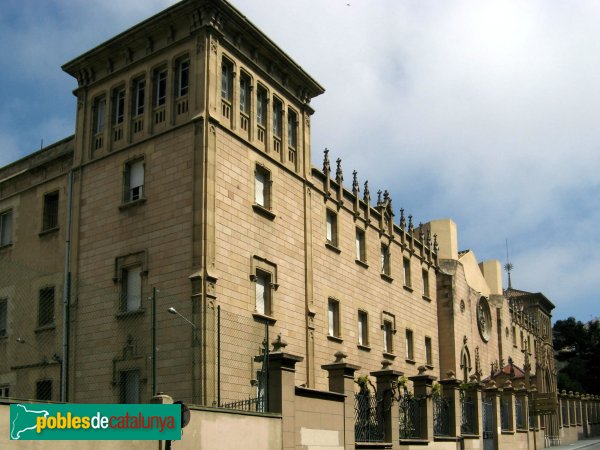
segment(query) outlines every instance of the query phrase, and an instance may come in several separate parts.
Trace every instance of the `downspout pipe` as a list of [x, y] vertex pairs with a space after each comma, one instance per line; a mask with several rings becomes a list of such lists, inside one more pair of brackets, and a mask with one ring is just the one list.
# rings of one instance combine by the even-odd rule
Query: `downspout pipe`
[[66, 225], [65, 247], [63, 287], [63, 346], [61, 370], [61, 381], [60, 402], [67, 402], [68, 398], [68, 378], [69, 356], [69, 308], [71, 288], [71, 267], [70, 263], [71, 249], [72, 219], [73, 173], [72, 169], [68, 172], [67, 185], [67, 202]]

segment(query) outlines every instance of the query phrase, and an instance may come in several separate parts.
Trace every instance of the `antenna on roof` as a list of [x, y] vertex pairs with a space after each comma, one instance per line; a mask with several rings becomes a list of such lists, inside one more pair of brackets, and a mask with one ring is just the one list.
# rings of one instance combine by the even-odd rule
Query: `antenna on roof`
[[512, 289], [511, 276], [511, 270], [512, 270], [514, 266], [513, 265], [510, 261], [509, 256], [508, 244], [508, 240], [506, 238], [506, 265], [505, 263], [504, 268], [507, 272], [508, 276], [508, 289]]

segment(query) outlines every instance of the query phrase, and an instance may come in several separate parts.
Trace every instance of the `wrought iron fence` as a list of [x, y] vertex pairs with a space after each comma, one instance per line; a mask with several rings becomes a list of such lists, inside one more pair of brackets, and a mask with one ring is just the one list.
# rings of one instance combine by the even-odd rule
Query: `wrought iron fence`
[[532, 400], [530, 396], [529, 400], [528, 415], [528, 425], [530, 430], [534, 430], [535, 424], [535, 419], [534, 412], [532, 404]]
[[372, 393], [367, 390], [363, 390], [355, 395], [355, 442], [383, 442], [384, 438], [384, 427], [383, 402]]
[[568, 416], [568, 412], [567, 405], [564, 399], [561, 399], [562, 424], [563, 426], [567, 426], [569, 425]]
[[434, 395], [432, 399], [433, 407], [434, 431], [434, 436], [450, 436], [450, 413], [451, 413], [449, 400], [439, 395]]
[[475, 406], [474, 402], [472, 398], [466, 395], [461, 398], [461, 434], [475, 434]]
[[400, 439], [422, 438], [422, 428], [421, 413], [422, 411], [424, 399], [416, 397], [407, 391], [405, 391], [400, 397], [398, 402], [399, 412], [399, 419]]
[[504, 431], [509, 431], [511, 428], [509, 410], [509, 404], [508, 399], [504, 398], [502, 398], [500, 402], [501, 422], [501, 430]]
[[246, 411], [265, 412], [265, 407], [264, 396], [257, 396], [257, 397], [225, 403], [220, 405], [221, 408], [232, 409]]
[[517, 397], [515, 399], [515, 409], [516, 427], [520, 430], [525, 429], [525, 420], [524, 407], [522, 399], [523, 398]]

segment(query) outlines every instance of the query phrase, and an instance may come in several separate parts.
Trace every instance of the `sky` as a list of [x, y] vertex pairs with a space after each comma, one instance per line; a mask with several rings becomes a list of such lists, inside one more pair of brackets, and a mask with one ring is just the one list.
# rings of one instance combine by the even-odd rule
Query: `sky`
[[[313, 164], [321, 168], [323, 148], [328, 147], [333, 160], [341, 157], [347, 188], [351, 186], [351, 172], [356, 169], [361, 184], [368, 179], [372, 197], [378, 189], [389, 191], [397, 212], [401, 207], [414, 216], [416, 224], [450, 216], [459, 227], [459, 249], [472, 249], [479, 260], [498, 259], [505, 264], [508, 246], [513, 288], [543, 293], [555, 304], [554, 321], [573, 316], [585, 322], [600, 315], [600, 232], [600, 130], [598, 124], [600, 91], [600, 2], [577, 0], [567, 2], [540, 0], [231, 0], [232, 4], [327, 89], [311, 103], [316, 112], [311, 122]], [[176, 2], [167, 0], [2, 0], [0, 15], [0, 41], [3, 47], [0, 63], [0, 167], [74, 133], [76, 81], [60, 69], [60, 65]]]

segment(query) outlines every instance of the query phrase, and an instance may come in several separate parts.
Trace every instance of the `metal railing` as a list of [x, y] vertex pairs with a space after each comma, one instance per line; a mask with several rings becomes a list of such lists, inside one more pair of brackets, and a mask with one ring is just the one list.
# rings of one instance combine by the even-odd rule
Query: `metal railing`
[[383, 442], [384, 438], [384, 429], [383, 406], [382, 401], [373, 394], [367, 390], [363, 390], [355, 395], [355, 442]]
[[476, 430], [475, 423], [475, 405], [473, 399], [466, 395], [461, 398], [461, 434], [475, 434]]
[[526, 429], [524, 409], [523, 401], [520, 397], [516, 397], [515, 400], [515, 411], [516, 425], [517, 429], [521, 430]]
[[450, 401], [447, 399], [439, 395], [435, 395], [432, 397], [433, 409], [434, 436], [450, 436]]
[[500, 402], [501, 430], [503, 431], [507, 431], [511, 430], [510, 417], [509, 408], [509, 404], [508, 399], [502, 398]]

